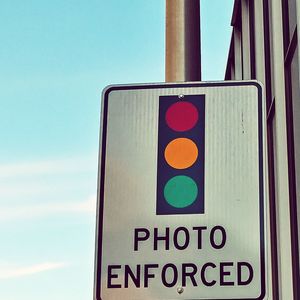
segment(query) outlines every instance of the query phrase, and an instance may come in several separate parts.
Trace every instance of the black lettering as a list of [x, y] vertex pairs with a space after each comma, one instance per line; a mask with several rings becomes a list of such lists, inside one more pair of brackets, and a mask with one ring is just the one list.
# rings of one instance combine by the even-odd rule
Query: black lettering
[[198, 233], [198, 249], [202, 249], [202, 232], [203, 230], [207, 230], [207, 227], [205, 226], [201, 226], [197, 227], [193, 227], [193, 230], [196, 230]]
[[[174, 231], [173, 240], [175, 248], [179, 250], [183, 250], [187, 248], [189, 244], [190, 240], [189, 231], [184, 227], [179, 227]], [[178, 235], [180, 232], [184, 232], [185, 238], [185, 240], [182, 246], [178, 244]]]
[[[195, 264], [189, 263], [185, 263], [183, 264], [182, 265], [182, 286], [185, 287], [186, 285], [186, 278], [189, 277], [193, 285], [193, 286], [197, 286], [197, 283], [194, 276], [196, 275], [197, 271], [197, 266]], [[188, 271], [188, 268], [190, 268], [193, 270]]]
[[160, 266], [157, 264], [146, 264], [144, 267], [144, 287], [148, 287], [150, 277], [151, 278], [155, 278], [155, 275], [154, 274], [149, 272], [150, 269], [158, 268]]
[[114, 278], [118, 278], [118, 275], [116, 274], [112, 274], [112, 270], [115, 269], [121, 269], [121, 265], [108, 265], [108, 273], [107, 277], [108, 275], [107, 282], [107, 288], [120, 288], [122, 287], [121, 284], [112, 284], [112, 279]]
[[[252, 266], [249, 263], [245, 262], [238, 262], [238, 267], [237, 265], [238, 273], [238, 285], [246, 285], [250, 284], [253, 279], [254, 274]], [[245, 267], [249, 270], [248, 271], [249, 275], [247, 280], [243, 280], [242, 277], [242, 268]]]
[[[176, 266], [173, 264], [166, 264], [162, 269], [161, 276], [162, 282], [164, 286], [169, 287], [174, 287], [176, 285], [178, 278], [178, 272]], [[170, 268], [173, 270], [173, 279], [170, 283], [168, 282], [167, 281], [166, 277], [167, 269]]]
[[207, 281], [205, 274], [205, 272], [208, 267], [215, 268], [216, 268], [216, 265], [213, 263], [209, 262], [209, 263], [204, 264], [201, 270], [201, 279], [204, 285], [207, 286], [211, 287], [212, 286], [216, 284], [216, 281], [214, 280], [210, 281], [212, 282]]
[[170, 234], [168, 233], [170, 233], [170, 229], [167, 227], [166, 229], [165, 236], [158, 236], [158, 228], [154, 228], [154, 250], [157, 250], [158, 248], [158, 241], [165, 241], [165, 250], [169, 250], [170, 246], [169, 239]]
[[[144, 228], [137, 228], [135, 229], [134, 230], [134, 251], [138, 251], [138, 242], [141, 241], [145, 241], [150, 238], [150, 233], [148, 229]], [[140, 233], [143, 233], [143, 235], [140, 235]]]
[[225, 267], [229, 267], [234, 265], [233, 264], [232, 262], [221, 262], [220, 265], [220, 286], [234, 286], [234, 282], [230, 281], [225, 281], [225, 276], [227, 276], [231, 275], [231, 272], [225, 271]]
[[140, 288], [140, 282], [141, 266], [139, 265], [137, 265], [136, 276], [134, 274], [129, 265], [125, 265], [125, 288], [128, 288], [129, 278], [130, 277], [135, 286], [135, 287]]
[[[210, 240], [211, 246], [215, 249], [221, 249], [225, 246], [226, 240], [226, 233], [225, 229], [221, 226], [214, 226], [210, 233]], [[220, 231], [221, 233], [221, 241], [218, 245], [215, 240], [215, 237], [216, 231]]]

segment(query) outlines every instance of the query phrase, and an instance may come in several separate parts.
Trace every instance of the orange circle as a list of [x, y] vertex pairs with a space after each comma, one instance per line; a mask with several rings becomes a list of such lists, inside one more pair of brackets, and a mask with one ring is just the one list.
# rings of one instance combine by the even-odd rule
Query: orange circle
[[168, 164], [172, 167], [176, 169], [185, 169], [193, 165], [195, 162], [198, 156], [198, 149], [196, 145], [191, 139], [185, 138], [179, 138], [172, 140], [167, 146], [165, 150], [165, 158]]

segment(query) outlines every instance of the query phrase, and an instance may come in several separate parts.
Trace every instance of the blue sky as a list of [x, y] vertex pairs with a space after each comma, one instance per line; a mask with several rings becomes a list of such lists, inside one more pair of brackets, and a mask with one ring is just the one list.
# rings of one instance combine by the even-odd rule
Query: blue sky
[[[76, 1], [66, 0], [38, 1], [2, 0], [0, 4], [0, 71], [0, 249], [0, 299], [7, 300], [51, 300], [75, 300], [92, 299], [95, 215], [95, 203], [97, 183], [97, 160], [101, 91], [106, 85], [114, 83], [164, 82], [164, 30], [165, 4], [163, 0], [143, 0]], [[202, 20], [202, 52], [203, 80], [223, 80], [231, 32], [230, 23], [233, 0], [222, 1], [222, 9], [220, 9], [220, 0], [201, 0]]]

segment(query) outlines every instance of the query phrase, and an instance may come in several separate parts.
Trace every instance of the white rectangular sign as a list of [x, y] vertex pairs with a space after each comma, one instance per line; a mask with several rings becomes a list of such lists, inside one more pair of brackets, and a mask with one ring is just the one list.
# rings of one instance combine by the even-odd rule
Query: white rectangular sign
[[99, 162], [97, 242], [95, 278], [95, 300], [121, 300], [229, 299], [264, 299], [266, 288], [265, 204], [267, 195], [265, 189], [265, 112], [261, 87], [256, 81], [230, 82], [109, 86], [103, 93], [101, 136]]

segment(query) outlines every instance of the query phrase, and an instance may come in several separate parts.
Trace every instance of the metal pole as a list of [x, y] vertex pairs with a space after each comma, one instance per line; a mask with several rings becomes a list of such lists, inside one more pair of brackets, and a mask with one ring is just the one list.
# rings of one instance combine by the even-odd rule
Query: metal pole
[[200, 0], [166, 0], [166, 43], [165, 78], [166, 82], [191, 81], [201, 81], [201, 56], [200, 33]]

